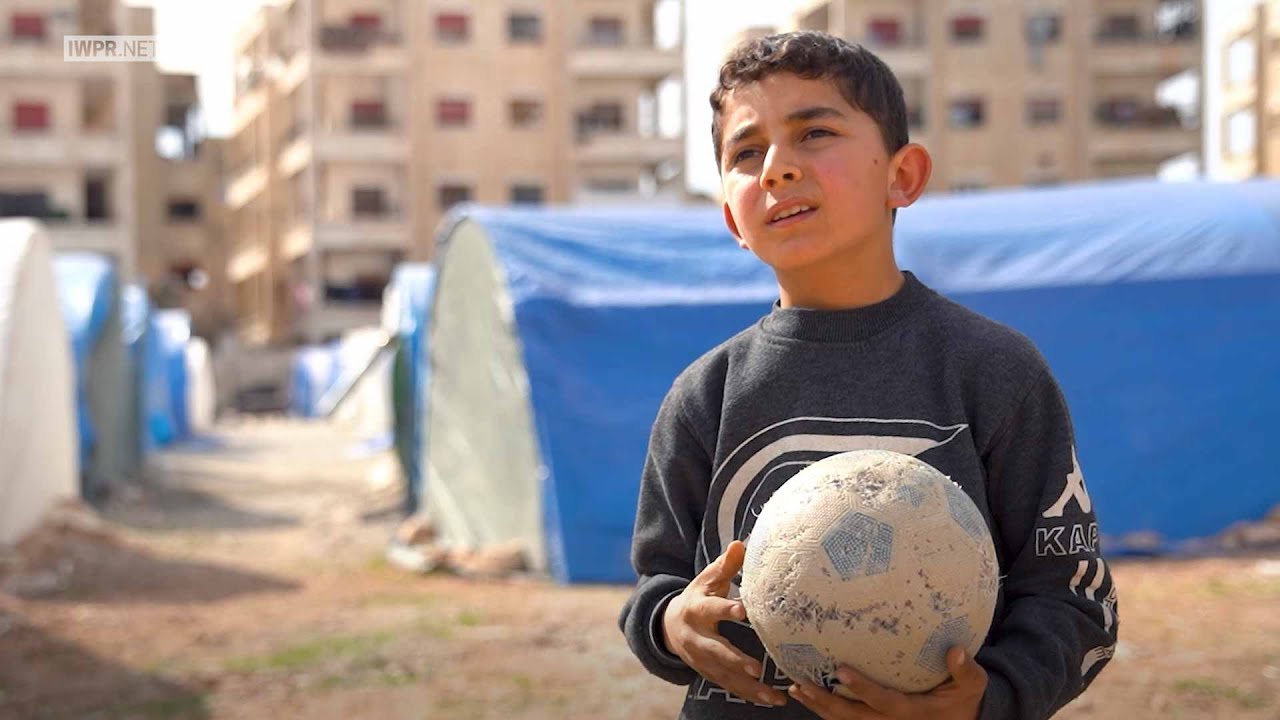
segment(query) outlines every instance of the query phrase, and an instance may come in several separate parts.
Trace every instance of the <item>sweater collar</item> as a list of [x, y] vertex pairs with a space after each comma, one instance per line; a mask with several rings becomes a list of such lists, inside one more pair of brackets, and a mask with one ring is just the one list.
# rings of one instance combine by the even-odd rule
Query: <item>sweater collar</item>
[[894, 295], [878, 303], [860, 308], [844, 310], [820, 310], [801, 308], [783, 308], [776, 301], [770, 314], [763, 319], [762, 329], [769, 334], [802, 341], [837, 343], [857, 342], [870, 338], [893, 325], [916, 309], [928, 295], [928, 290], [911, 272], [903, 271], [904, 283]]

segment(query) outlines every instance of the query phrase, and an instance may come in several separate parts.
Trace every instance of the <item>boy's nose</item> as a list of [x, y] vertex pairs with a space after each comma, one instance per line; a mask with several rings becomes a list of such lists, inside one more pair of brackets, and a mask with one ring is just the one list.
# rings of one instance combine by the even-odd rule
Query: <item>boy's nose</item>
[[769, 189], [776, 187], [780, 184], [794, 182], [800, 179], [801, 174], [798, 167], [779, 154], [773, 152], [767, 157], [761, 176], [761, 183], [764, 188]]

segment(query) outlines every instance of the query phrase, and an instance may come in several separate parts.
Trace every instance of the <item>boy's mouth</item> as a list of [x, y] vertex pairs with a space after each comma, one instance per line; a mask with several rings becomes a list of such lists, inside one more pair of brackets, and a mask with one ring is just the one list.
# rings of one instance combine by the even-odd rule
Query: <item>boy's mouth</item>
[[816, 206], [804, 203], [786, 203], [770, 213], [767, 225], [776, 226], [798, 222], [812, 215], [817, 210]]

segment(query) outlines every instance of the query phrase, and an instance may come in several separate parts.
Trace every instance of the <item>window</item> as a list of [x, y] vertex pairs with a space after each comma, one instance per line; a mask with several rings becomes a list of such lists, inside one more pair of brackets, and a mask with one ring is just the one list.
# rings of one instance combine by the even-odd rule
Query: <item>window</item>
[[603, 194], [629, 194], [637, 191], [637, 181], [633, 178], [617, 177], [611, 178], [603, 177], [589, 178], [585, 181], [585, 189], [589, 192]]
[[535, 127], [540, 124], [542, 116], [542, 106], [540, 102], [535, 100], [513, 100], [510, 104], [510, 115], [511, 123], [514, 128], [523, 129]]
[[1122, 15], [1111, 15], [1104, 18], [1099, 28], [1098, 35], [1100, 39], [1108, 40], [1123, 39], [1137, 39], [1140, 34], [1139, 16], [1131, 14]]
[[341, 303], [377, 303], [382, 300], [384, 290], [399, 259], [399, 253], [359, 251], [331, 251], [322, 254], [321, 261], [325, 300]]
[[544, 193], [543, 189], [540, 185], [526, 184], [514, 184], [511, 188], [511, 203], [521, 205], [541, 205], [544, 201]]
[[870, 44], [885, 47], [897, 46], [902, 42], [901, 23], [896, 19], [872, 19], [868, 26], [868, 40]]
[[353, 101], [350, 108], [350, 122], [353, 128], [380, 128], [388, 126], [385, 103], [380, 100]]
[[354, 13], [349, 17], [348, 26], [354, 28], [358, 28], [365, 30], [375, 31], [380, 29], [382, 25], [382, 20], [381, 16], [375, 13]]
[[453, 44], [465, 43], [469, 37], [469, 19], [467, 15], [459, 13], [441, 13], [436, 16], [436, 36], [441, 43]]
[[589, 19], [587, 35], [585, 41], [587, 45], [596, 46], [620, 46], [624, 44], [623, 22], [620, 18], [614, 17], [596, 16]]
[[47, 130], [50, 124], [48, 104], [43, 102], [18, 101], [13, 106], [13, 117], [12, 124], [14, 129], [20, 131], [38, 131]]
[[1231, 114], [1227, 120], [1227, 152], [1230, 157], [1250, 156], [1256, 149], [1256, 118], [1254, 110], [1243, 110]]
[[1027, 19], [1026, 30], [1028, 44], [1032, 46], [1038, 46], [1056, 43], [1061, 39], [1061, 19], [1058, 15], [1045, 13], [1031, 16]]
[[0, 192], [0, 217], [28, 217], [45, 218], [50, 211], [48, 194], [43, 191], [21, 191], [19, 192]]
[[387, 205], [383, 188], [374, 186], [359, 186], [352, 189], [352, 208], [354, 217], [379, 217], [388, 214], [389, 209]]
[[85, 180], [84, 190], [85, 208], [85, 216], [87, 220], [109, 220], [111, 215], [107, 179], [103, 177], [90, 177]]
[[44, 41], [46, 33], [44, 15], [32, 13], [12, 13], [11, 18], [11, 37], [16, 40], [27, 40]]
[[620, 133], [623, 128], [622, 104], [613, 102], [595, 103], [577, 114], [577, 133], [580, 141], [588, 138], [592, 135], [601, 133], [610, 134]]
[[448, 184], [440, 186], [438, 193], [440, 209], [443, 211], [447, 211], [456, 204], [462, 203], [471, 202], [472, 198], [472, 191], [469, 186], [458, 184]]
[[984, 102], [980, 99], [969, 98], [952, 101], [949, 114], [951, 127], [958, 129], [972, 128], [981, 126], [984, 121]]
[[1028, 101], [1027, 106], [1027, 123], [1032, 126], [1055, 124], [1060, 120], [1060, 101], [1052, 98], [1036, 98]]
[[1113, 125], [1130, 125], [1138, 122], [1140, 111], [1140, 102], [1130, 98], [1114, 98], [1100, 102], [1097, 107], [1097, 119], [1104, 124]]
[[980, 41], [984, 34], [984, 20], [981, 16], [965, 15], [954, 17], [951, 21], [951, 34], [954, 41], [967, 43]]
[[541, 41], [541, 20], [539, 16], [531, 13], [514, 13], [508, 16], [508, 38], [511, 43], [536, 43]]
[[189, 221], [198, 220], [201, 214], [199, 201], [191, 198], [175, 198], [168, 201], [168, 217], [171, 220], [182, 221]]
[[1231, 43], [1227, 51], [1226, 64], [1227, 86], [1232, 87], [1239, 87], [1249, 85], [1255, 82], [1257, 66], [1257, 45], [1253, 38], [1245, 37]]
[[470, 121], [470, 112], [471, 106], [469, 100], [448, 99], [439, 101], [437, 109], [438, 123], [444, 127], [462, 127], [468, 125]]

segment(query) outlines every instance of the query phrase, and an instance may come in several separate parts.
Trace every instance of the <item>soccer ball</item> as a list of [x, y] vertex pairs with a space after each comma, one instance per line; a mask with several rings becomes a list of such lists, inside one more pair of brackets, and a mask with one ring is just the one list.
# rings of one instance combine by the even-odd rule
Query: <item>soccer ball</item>
[[998, 589], [998, 565], [993, 543], [981, 513], [961, 488], [930, 465], [911, 456], [879, 449], [837, 454], [808, 466], [780, 487], [765, 504], [748, 539], [740, 592], [750, 623], [781, 670], [794, 680], [804, 680], [841, 692], [834, 675], [837, 665], [848, 665], [880, 685], [906, 692], [925, 692], [949, 678], [944, 655], [952, 646], [963, 646], [972, 658], [982, 644], [992, 620]]

